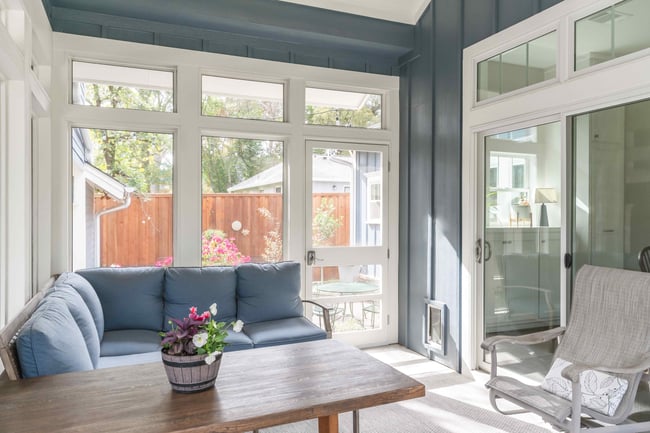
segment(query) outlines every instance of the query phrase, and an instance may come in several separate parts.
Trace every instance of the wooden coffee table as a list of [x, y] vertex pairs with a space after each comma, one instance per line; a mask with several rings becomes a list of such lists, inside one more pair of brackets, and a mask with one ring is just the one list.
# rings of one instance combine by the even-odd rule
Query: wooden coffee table
[[0, 383], [0, 433], [65, 432], [158, 433], [175, 432], [193, 433], [246, 432], [318, 417], [319, 433], [338, 433], [338, 414], [393, 402], [425, 396], [425, 389], [422, 384], [355, 348], [335, 340], [322, 340], [304, 343], [225, 353], [214, 389], [194, 394], [180, 394], [172, 391], [165, 375], [162, 362], [34, 378]]

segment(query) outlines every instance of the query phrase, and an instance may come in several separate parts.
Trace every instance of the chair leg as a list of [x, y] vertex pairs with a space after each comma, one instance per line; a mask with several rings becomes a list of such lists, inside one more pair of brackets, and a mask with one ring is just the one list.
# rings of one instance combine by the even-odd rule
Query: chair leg
[[358, 410], [354, 410], [352, 414], [353, 416], [353, 433], [360, 433], [359, 426], [359, 412]]

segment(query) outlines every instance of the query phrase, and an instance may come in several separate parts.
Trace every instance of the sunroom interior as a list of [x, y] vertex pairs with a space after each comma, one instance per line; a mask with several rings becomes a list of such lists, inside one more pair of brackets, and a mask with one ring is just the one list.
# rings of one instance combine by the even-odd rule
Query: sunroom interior
[[[295, 2], [227, 0], [209, 6], [199, 0], [157, 11], [153, 1], [116, 2], [0, 0], [0, 325], [5, 325], [53, 274], [93, 266], [189, 266], [294, 260], [302, 263], [303, 297], [325, 303], [333, 311], [335, 337], [364, 348], [397, 343], [460, 373], [490, 366], [478, 344], [495, 333], [515, 334], [567, 324], [572, 282], [583, 263], [638, 270], [637, 253], [650, 242], [645, 225], [648, 215], [648, 158], [649, 40], [642, 23], [650, 14], [646, 0], [416, 1], [408, 17], [363, 16], [360, 10], [329, 10]], [[538, 380], [547, 370], [554, 347], [513, 351], [502, 363], [521, 375]], [[522, 370], [522, 359], [537, 361], [535, 369]]]

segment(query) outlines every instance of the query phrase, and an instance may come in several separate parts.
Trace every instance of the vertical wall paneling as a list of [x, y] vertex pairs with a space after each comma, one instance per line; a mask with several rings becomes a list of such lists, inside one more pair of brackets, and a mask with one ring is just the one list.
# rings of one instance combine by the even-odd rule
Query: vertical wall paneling
[[[401, 85], [401, 113], [403, 117], [401, 136], [401, 176], [407, 186], [402, 185], [400, 201], [400, 221], [408, 225], [400, 230], [400, 304], [400, 312], [408, 316], [400, 323], [399, 342], [421, 353], [427, 353], [423, 344], [425, 327], [424, 298], [432, 298], [446, 303], [448, 308], [447, 356], [442, 357], [434, 354], [434, 359], [462, 371], [460, 347], [461, 324], [460, 319], [461, 207], [461, 201], [462, 49], [513, 24], [557, 3], [562, 0], [434, 0], [416, 25], [414, 51], [402, 57], [404, 63], [400, 69]], [[470, 322], [461, 326], [474, 326]]]
[[462, 45], [462, 3], [454, 0], [435, 0], [434, 5], [434, 24], [435, 28], [434, 49], [434, 63], [435, 67], [434, 84], [433, 125], [433, 210], [434, 232], [433, 244], [434, 270], [432, 299], [446, 303], [449, 313], [447, 351], [443, 362], [460, 371], [460, 290], [461, 236], [460, 232], [461, 210], [461, 171], [459, 161], [461, 161], [461, 135]]

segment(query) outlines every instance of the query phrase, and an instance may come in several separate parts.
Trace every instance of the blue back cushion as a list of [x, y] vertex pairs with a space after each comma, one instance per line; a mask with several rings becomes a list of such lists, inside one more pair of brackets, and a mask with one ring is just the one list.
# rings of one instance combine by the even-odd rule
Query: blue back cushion
[[212, 303], [216, 303], [218, 308], [217, 321], [229, 323], [236, 320], [236, 292], [237, 276], [234, 267], [183, 267], [175, 268], [171, 267], [166, 269], [164, 294], [165, 300], [164, 310], [165, 314], [164, 329], [169, 329], [169, 318], [181, 319], [188, 316], [189, 308], [193, 306], [197, 307], [199, 314], [207, 310]]
[[55, 282], [55, 286], [64, 285], [68, 285], [77, 291], [81, 296], [88, 307], [95, 323], [99, 339], [103, 339], [104, 329], [104, 316], [102, 306], [95, 290], [89, 282], [79, 274], [71, 272], [63, 272]]
[[49, 291], [46, 297], [40, 302], [42, 304], [54, 298], [60, 299], [64, 301], [78, 326], [84, 338], [93, 366], [97, 368], [100, 355], [100, 342], [93, 318], [86, 304], [78, 292], [69, 286], [63, 285], [54, 285]]
[[80, 270], [76, 272], [84, 277], [94, 287], [103, 308], [105, 328], [106, 331], [125, 329], [147, 329], [157, 331], [161, 330], [163, 325], [163, 286], [165, 269], [156, 267], [133, 267], [131, 268], [97, 268]]
[[93, 370], [93, 365], [83, 335], [63, 299], [47, 296], [20, 331], [16, 343], [18, 356], [23, 377], [33, 377], [77, 371]]
[[303, 316], [303, 308], [300, 296], [300, 264], [296, 262], [283, 262], [279, 263], [259, 264], [248, 263], [240, 265], [236, 268], [238, 281], [237, 286], [237, 294], [238, 298], [237, 307], [238, 318], [246, 323], [253, 323], [270, 320], [275, 320]]

